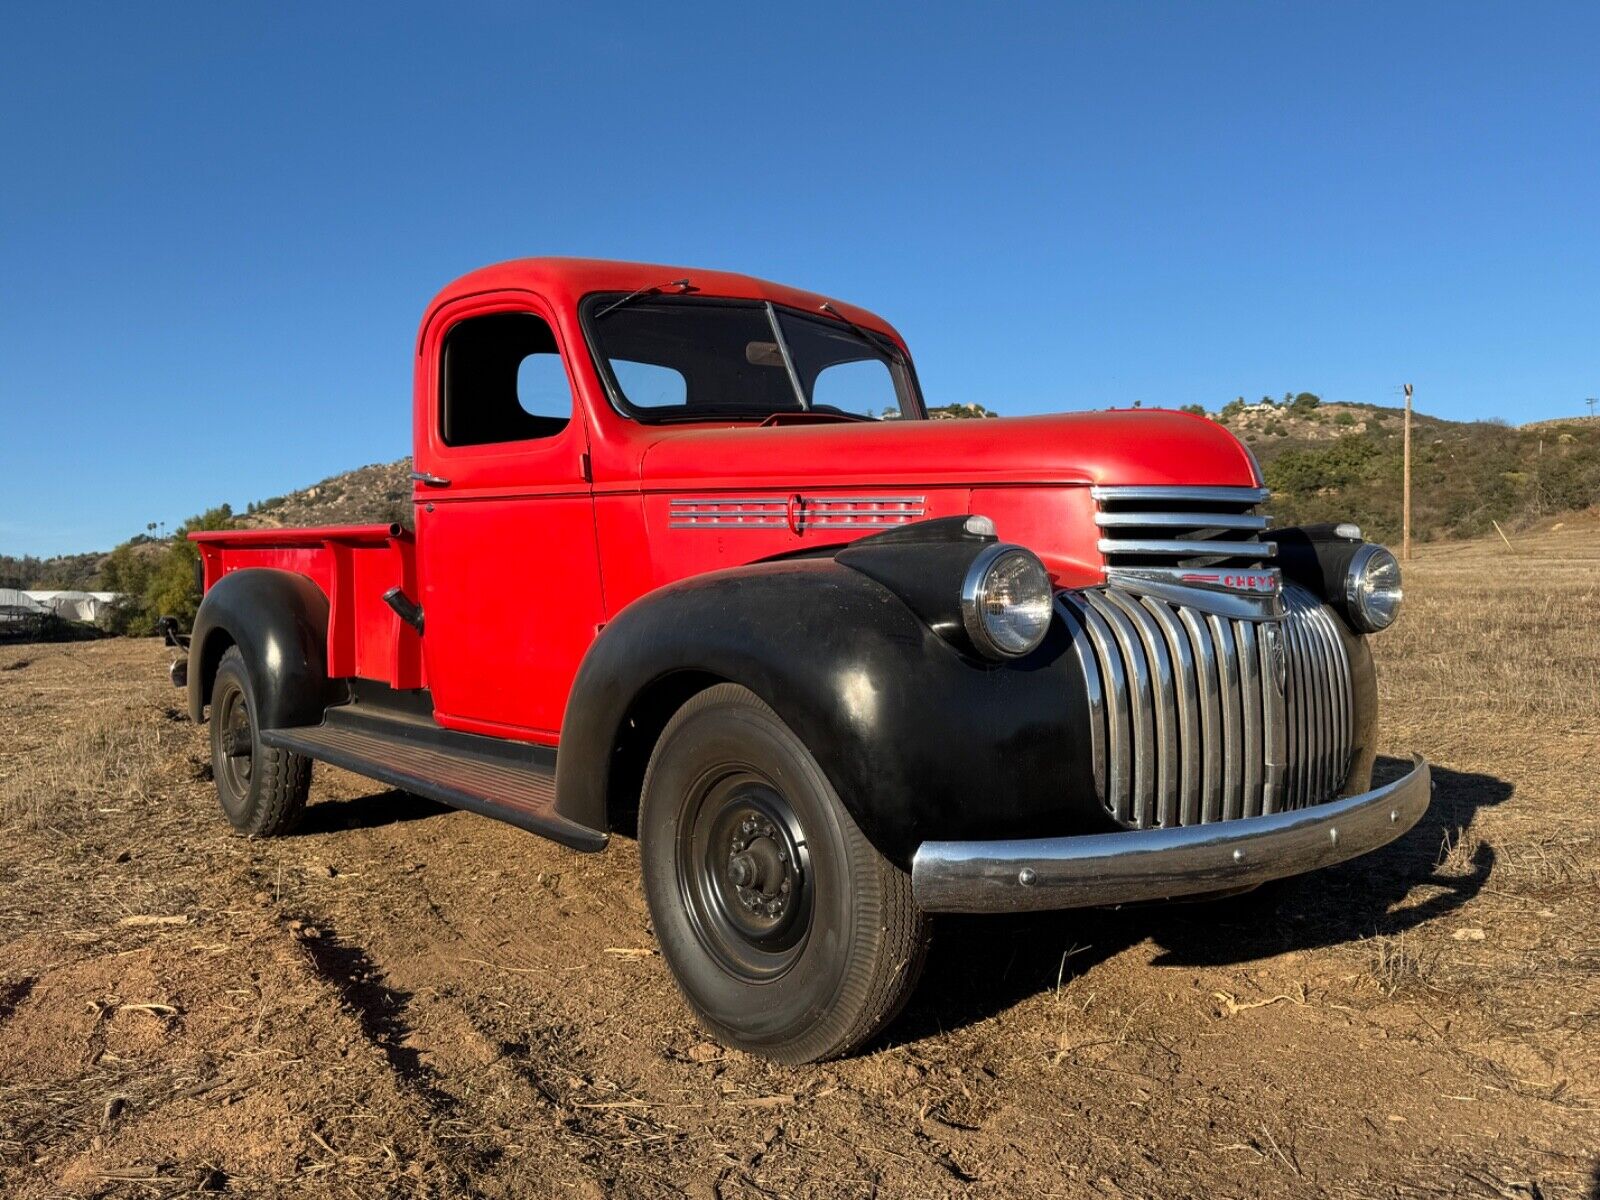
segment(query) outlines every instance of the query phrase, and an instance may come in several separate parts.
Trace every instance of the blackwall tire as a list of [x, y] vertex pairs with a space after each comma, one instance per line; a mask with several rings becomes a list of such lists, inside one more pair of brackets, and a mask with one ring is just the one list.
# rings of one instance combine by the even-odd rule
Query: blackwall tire
[[237, 647], [230, 647], [221, 658], [213, 686], [209, 719], [213, 774], [222, 810], [236, 832], [249, 837], [271, 837], [290, 832], [302, 817], [311, 779], [311, 759], [281, 749], [262, 745], [259, 739], [256, 702], [245, 660]]
[[641, 795], [639, 835], [645, 889], [658, 941], [680, 989], [707, 1030], [727, 1045], [785, 1063], [805, 1063], [845, 1054], [865, 1043], [899, 1013], [921, 973], [928, 941], [928, 921], [913, 901], [909, 875], [875, 851], [854, 822], [808, 750], [769, 707], [743, 687], [724, 683], [695, 695], [672, 717], [652, 753]]

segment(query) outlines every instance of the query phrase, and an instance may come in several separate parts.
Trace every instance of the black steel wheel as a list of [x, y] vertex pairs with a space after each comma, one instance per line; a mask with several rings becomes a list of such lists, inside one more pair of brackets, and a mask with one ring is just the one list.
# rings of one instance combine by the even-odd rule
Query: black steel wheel
[[231, 647], [223, 654], [213, 686], [209, 721], [213, 774], [222, 810], [236, 831], [249, 836], [274, 836], [290, 831], [302, 815], [310, 784], [311, 759], [277, 748], [265, 746], [260, 741], [252, 688], [245, 660], [237, 647]]
[[783, 793], [763, 776], [745, 767], [709, 772], [691, 788], [680, 829], [677, 871], [682, 903], [705, 948], [732, 974], [756, 983], [775, 978], [790, 968], [800, 955], [811, 920], [812, 890], [806, 834]]
[[896, 1016], [919, 976], [927, 942], [927, 922], [912, 900], [909, 877], [869, 844], [804, 746], [770, 708], [745, 688], [720, 684], [693, 697], [669, 722], [652, 754], [641, 799], [639, 830], [645, 887], [658, 938], [680, 988], [708, 1030], [727, 1044], [785, 1062], [806, 1062], [848, 1053]]

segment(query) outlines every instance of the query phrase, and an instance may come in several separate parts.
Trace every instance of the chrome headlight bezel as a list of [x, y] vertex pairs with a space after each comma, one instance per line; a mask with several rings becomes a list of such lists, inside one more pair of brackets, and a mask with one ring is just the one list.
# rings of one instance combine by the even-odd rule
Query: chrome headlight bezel
[[[987, 656], [998, 659], [1020, 658], [1036, 650], [1046, 637], [1053, 619], [1054, 587], [1039, 557], [1026, 548], [1009, 543], [997, 542], [983, 548], [973, 559], [964, 578], [961, 591], [961, 609], [964, 628], [974, 647]], [[1025, 599], [1041, 605], [1043, 618], [1034, 630], [1020, 637], [1008, 635], [1004, 627], [993, 621], [989, 604], [997, 573], [1015, 562], [1033, 578], [1029, 581], [1032, 593]]]
[[[1346, 573], [1344, 593], [1346, 614], [1364, 633], [1376, 632], [1388, 628], [1397, 618], [1403, 603], [1402, 572], [1397, 558], [1386, 547], [1373, 543], [1366, 543], [1356, 550], [1349, 563]], [[1378, 570], [1387, 571], [1392, 568], [1394, 585], [1382, 587], [1381, 593], [1372, 581]]]

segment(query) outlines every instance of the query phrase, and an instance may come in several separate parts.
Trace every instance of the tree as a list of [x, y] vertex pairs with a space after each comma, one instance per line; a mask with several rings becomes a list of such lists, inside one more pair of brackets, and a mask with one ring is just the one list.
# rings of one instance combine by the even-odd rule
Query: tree
[[200, 590], [196, 581], [197, 548], [186, 536], [191, 532], [228, 529], [234, 526], [232, 507], [225, 503], [186, 521], [173, 536], [164, 555], [150, 577], [144, 592], [145, 606], [152, 623], [161, 616], [176, 616], [184, 629], [191, 626], [200, 601]]

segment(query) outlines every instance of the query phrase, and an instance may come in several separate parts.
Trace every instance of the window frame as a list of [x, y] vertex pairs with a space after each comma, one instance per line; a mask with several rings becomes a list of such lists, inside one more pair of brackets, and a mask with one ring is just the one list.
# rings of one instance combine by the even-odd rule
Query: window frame
[[[434, 430], [440, 447], [446, 452], [485, 451], [497, 447], [550, 443], [562, 437], [581, 416], [577, 390], [565, 356], [555, 323], [542, 313], [527, 308], [509, 307], [464, 315], [449, 322], [439, 335], [433, 383], [435, 402]], [[519, 384], [522, 364], [538, 353], [553, 353], [566, 380], [570, 405], [566, 418], [560, 427], [548, 433], [527, 437], [458, 442], [451, 441], [447, 432], [447, 414], [449, 407], [447, 375], [450, 338], [458, 329], [473, 322], [509, 316], [537, 320], [543, 325], [549, 336], [552, 351], [537, 351], [518, 360], [516, 373], [513, 378], [513, 389]], [[522, 406], [520, 396], [514, 389], [513, 396], [522, 412], [532, 418], [548, 420]]]
[[[539, 293], [525, 288], [497, 288], [446, 299], [431, 310], [418, 333], [413, 388], [412, 440], [415, 470], [449, 479], [450, 485], [435, 490], [419, 482], [413, 486], [416, 499], [445, 500], [454, 495], [505, 494], [507, 488], [522, 496], [562, 495], [590, 489], [582, 457], [588, 450], [593, 414], [580, 339], [562, 318], [563, 311]], [[449, 330], [464, 319], [498, 312], [522, 312], [542, 318], [551, 329], [575, 400], [574, 418], [554, 437], [468, 446], [449, 446], [443, 441], [441, 424], [442, 342]]]

